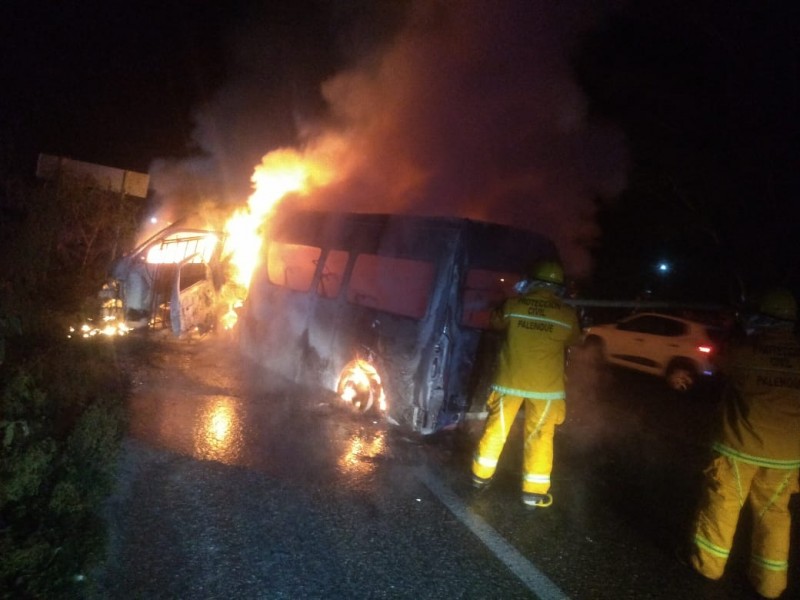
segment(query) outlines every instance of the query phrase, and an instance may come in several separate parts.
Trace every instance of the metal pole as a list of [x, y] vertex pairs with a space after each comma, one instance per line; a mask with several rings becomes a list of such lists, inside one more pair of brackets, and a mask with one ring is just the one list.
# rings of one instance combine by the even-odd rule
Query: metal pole
[[113, 243], [111, 257], [111, 262], [113, 262], [116, 258], [118, 244], [118, 240], [120, 233], [121, 223], [120, 223], [122, 216], [125, 198], [126, 182], [128, 172], [126, 169], [123, 173], [120, 195], [120, 199], [117, 213], [115, 238]]

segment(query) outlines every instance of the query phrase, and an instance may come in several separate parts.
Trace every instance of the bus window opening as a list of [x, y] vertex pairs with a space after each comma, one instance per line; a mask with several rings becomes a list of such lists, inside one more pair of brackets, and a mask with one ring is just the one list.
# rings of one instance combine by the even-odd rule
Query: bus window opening
[[347, 300], [352, 303], [373, 308], [394, 314], [420, 319], [425, 315], [429, 302], [435, 274], [435, 268], [433, 262], [397, 258], [366, 254], [362, 254], [357, 257], [347, 291]]
[[321, 248], [297, 244], [272, 242], [269, 247], [267, 268], [269, 280], [274, 284], [286, 287], [292, 290], [306, 292], [310, 290], [314, 274], [321, 255]]
[[486, 329], [490, 328], [490, 318], [492, 310], [502, 305], [503, 301], [514, 293], [512, 288], [521, 278], [517, 274], [477, 269], [471, 269], [467, 274], [462, 297], [462, 324], [470, 328]]

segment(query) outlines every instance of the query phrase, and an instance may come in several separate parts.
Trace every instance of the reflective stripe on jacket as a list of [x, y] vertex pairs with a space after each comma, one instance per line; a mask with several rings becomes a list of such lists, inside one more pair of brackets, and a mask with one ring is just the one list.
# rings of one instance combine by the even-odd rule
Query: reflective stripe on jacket
[[790, 330], [769, 330], [733, 347], [722, 365], [729, 381], [726, 391], [722, 436], [714, 446], [715, 451], [735, 459], [764, 467], [780, 469], [795, 469], [800, 467], [800, 341]]
[[525, 295], [511, 298], [506, 301], [501, 312], [493, 314], [493, 325], [506, 331], [492, 388], [501, 393], [527, 398], [547, 400], [564, 398], [564, 378], [565, 348], [579, 340], [580, 330], [575, 310], [564, 304], [551, 290], [539, 288]]

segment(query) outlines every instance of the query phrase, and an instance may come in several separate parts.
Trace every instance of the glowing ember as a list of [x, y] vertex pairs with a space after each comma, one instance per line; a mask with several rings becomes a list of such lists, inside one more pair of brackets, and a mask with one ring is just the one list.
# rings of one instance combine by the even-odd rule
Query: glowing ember
[[74, 335], [84, 338], [91, 338], [100, 335], [109, 336], [107, 337], [126, 335], [131, 329], [123, 322], [118, 320], [112, 316], [103, 317], [103, 325], [97, 326], [89, 322], [85, 323], [79, 327], [70, 327], [67, 337], [71, 339]]
[[238, 315], [233, 307], [222, 316], [220, 320], [222, 325], [224, 329], [232, 329], [236, 323], [238, 319]]
[[231, 267], [229, 277], [231, 282], [223, 293], [230, 308], [223, 318], [223, 326], [228, 330], [235, 325], [237, 318], [236, 307], [241, 305], [246, 298], [252, 275], [259, 263], [265, 225], [279, 203], [288, 194], [305, 194], [314, 188], [328, 183], [333, 175], [323, 164], [307, 159], [294, 150], [284, 149], [267, 154], [256, 168], [252, 178], [255, 190], [249, 199], [247, 207], [237, 211], [226, 223], [226, 257]]

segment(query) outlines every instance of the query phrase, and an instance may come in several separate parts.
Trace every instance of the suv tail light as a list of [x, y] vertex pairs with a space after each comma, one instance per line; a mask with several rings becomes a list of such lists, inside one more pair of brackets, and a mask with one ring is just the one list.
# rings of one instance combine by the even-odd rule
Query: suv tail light
[[697, 350], [702, 353], [707, 354], [711, 353], [713, 349], [712, 346], [708, 345], [701, 345], [697, 347]]

